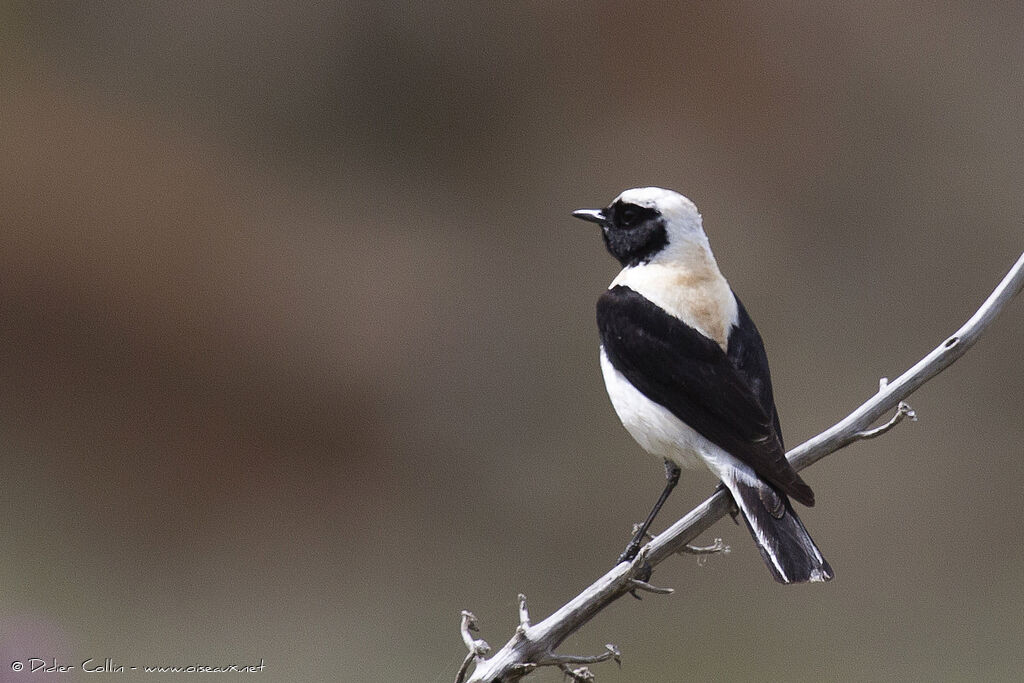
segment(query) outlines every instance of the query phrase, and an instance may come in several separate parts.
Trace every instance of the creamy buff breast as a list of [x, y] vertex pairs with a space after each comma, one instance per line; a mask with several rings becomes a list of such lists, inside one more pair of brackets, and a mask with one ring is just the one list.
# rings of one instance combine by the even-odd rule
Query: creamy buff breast
[[685, 257], [667, 262], [653, 262], [623, 269], [610, 285], [622, 285], [634, 290], [664, 310], [718, 343], [724, 352], [727, 348], [729, 332], [738, 319], [738, 307], [731, 289], [709, 252], [696, 244], [685, 252]]

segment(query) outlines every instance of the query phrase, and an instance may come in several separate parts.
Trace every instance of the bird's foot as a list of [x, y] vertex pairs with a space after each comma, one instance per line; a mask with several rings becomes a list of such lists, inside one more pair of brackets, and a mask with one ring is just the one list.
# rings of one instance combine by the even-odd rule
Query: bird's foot
[[634, 537], [630, 542], [625, 549], [619, 556], [616, 562], [616, 566], [624, 562], [632, 562], [637, 556], [641, 547], [643, 538]]
[[[624, 562], [632, 563], [637, 559], [641, 547], [642, 539], [634, 538], [619, 557], [616, 562], [616, 566]], [[641, 558], [639, 565], [633, 576], [633, 580], [645, 585], [652, 574], [653, 568], [645, 558]], [[634, 588], [629, 591], [632, 596], [640, 601], [641, 598], [636, 587]]]

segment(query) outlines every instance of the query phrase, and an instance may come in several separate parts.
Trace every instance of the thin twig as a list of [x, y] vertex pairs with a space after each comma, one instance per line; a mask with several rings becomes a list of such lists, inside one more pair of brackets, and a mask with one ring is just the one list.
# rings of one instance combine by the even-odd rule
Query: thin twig
[[[633, 562], [619, 564], [543, 621], [526, 629], [518, 628], [512, 639], [489, 659], [479, 659], [469, 683], [501, 682], [512, 683], [534, 670], [557, 646], [612, 602], [635, 589], [638, 577], [646, 579], [652, 567], [679, 552], [731, 509], [731, 498], [723, 488], [713, 495], [648, 543]], [[910, 417], [909, 409], [899, 411], [889, 423], [873, 430], [868, 428], [886, 413], [899, 406], [904, 399], [963, 355], [1007, 304], [1024, 286], [1024, 255], [1023, 253], [998, 286], [978, 310], [961, 328], [894, 381], [883, 383], [876, 394], [837, 424], [789, 451], [786, 455], [796, 470], [804, 469], [830, 454], [858, 440], [885, 433], [905, 417]], [[592, 680], [593, 675], [588, 670], [580, 672], [578, 680]], [[566, 671], [575, 678], [577, 673]]]
[[[711, 544], [705, 546], [687, 545], [680, 549], [679, 554], [708, 555], [721, 553], [723, 554], [731, 552], [729, 545], [725, 544], [722, 538], [715, 538]], [[635, 535], [643, 525], [640, 523], [634, 523], [632, 533]], [[644, 540], [653, 540], [654, 536], [651, 532], [644, 533]], [[916, 414], [911, 419], [916, 421]]]
[[725, 543], [722, 538], [715, 538], [711, 545], [703, 546], [696, 546], [688, 544], [683, 547], [678, 554], [689, 554], [701, 556], [705, 556], [713, 554], [726, 554], [732, 551], [730, 546]]
[[884, 434], [901, 422], [905, 418], [910, 419], [912, 421], [917, 421], [916, 412], [907, 404], [901, 401], [898, 405], [897, 410], [893, 417], [885, 423], [875, 428], [861, 431], [855, 436], [862, 440], [874, 438]]
[[531, 625], [527, 606], [526, 597], [523, 593], [518, 594], [519, 614], [519, 628], [524, 634]]
[[557, 665], [580, 664], [590, 664], [603, 662], [613, 659], [617, 660], [621, 657], [621, 653], [615, 645], [608, 643], [606, 646], [606, 652], [597, 655], [589, 656], [583, 656], [561, 655], [550, 653], [538, 662], [538, 666]]
[[637, 579], [631, 579], [629, 583], [631, 588], [657, 594], [669, 595], [673, 593], [675, 589], [669, 588], [664, 588], [655, 586], [645, 581]]
[[472, 632], [479, 631], [474, 613], [467, 610], [462, 610], [461, 615], [460, 631], [464, 643], [469, 651], [458, 672], [455, 683], [463, 683], [471, 662], [483, 660], [484, 656], [490, 651], [490, 647], [483, 639], [473, 639]]

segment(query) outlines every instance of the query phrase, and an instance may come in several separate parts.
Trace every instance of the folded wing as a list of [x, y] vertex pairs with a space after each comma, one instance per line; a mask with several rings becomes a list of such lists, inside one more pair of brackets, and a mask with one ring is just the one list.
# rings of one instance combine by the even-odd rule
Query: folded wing
[[739, 323], [730, 334], [727, 353], [714, 341], [663, 310], [630, 288], [619, 285], [608, 290], [598, 299], [597, 314], [601, 341], [610, 362], [644, 395], [663, 406], [703, 436], [749, 466], [760, 476], [794, 499], [806, 505], [814, 505], [814, 494], [786, 459], [771, 390], [770, 376], [761, 338], [741, 303]]

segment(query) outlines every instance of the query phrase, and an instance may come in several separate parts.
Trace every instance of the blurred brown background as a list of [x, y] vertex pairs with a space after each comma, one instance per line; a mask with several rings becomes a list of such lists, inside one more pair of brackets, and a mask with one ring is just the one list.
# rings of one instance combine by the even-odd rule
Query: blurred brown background
[[[128, 680], [124, 674], [12, 674], [9, 662], [35, 656], [73, 665], [110, 656], [118, 665], [267, 663], [262, 681], [451, 681], [465, 653], [457, 629], [459, 609], [474, 609], [495, 648], [513, 633], [516, 592], [527, 594], [539, 619], [608, 569], [662, 486], [661, 466], [632, 443], [609, 406], [598, 369], [594, 300], [618, 270], [594, 230], [569, 218], [571, 209], [605, 204], [625, 187], [658, 183], [695, 199], [721, 264], [766, 337], [786, 439], [792, 446], [826, 428], [944, 339], [976, 309], [1024, 246], [1024, 12], [1019, 5], [751, 3], [282, 4], [6, 3], [0, 11], [0, 452], [3, 522], [0, 526], [0, 680]], [[802, 515], [838, 575], [829, 586], [776, 586], [741, 526], [715, 526], [734, 551], [701, 567], [685, 556], [661, 566], [653, 579], [677, 594], [615, 604], [561, 649], [586, 654], [616, 642], [625, 662], [596, 668], [600, 681], [1019, 680], [1024, 670], [1022, 452], [1024, 306], [1017, 301], [966, 357], [911, 398], [922, 421], [836, 454], [806, 473], [820, 504]], [[687, 475], [661, 522], [682, 514], [713, 490], [709, 474]], [[551, 670], [530, 680], [562, 680]]]

